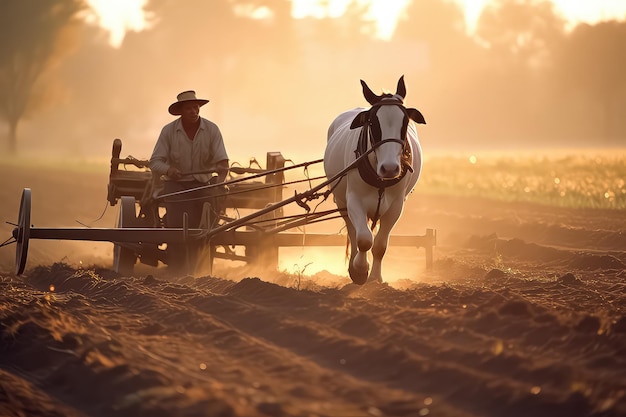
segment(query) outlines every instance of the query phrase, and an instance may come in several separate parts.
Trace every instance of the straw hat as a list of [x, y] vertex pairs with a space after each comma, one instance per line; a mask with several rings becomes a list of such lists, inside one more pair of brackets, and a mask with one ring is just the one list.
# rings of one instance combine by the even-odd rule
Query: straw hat
[[195, 102], [202, 106], [210, 101], [206, 99], [200, 99], [196, 98], [196, 93], [192, 90], [181, 92], [181, 93], [177, 95], [177, 101], [169, 106], [168, 110], [170, 114], [175, 115], [181, 115], [181, 107], [183, 103], [190, 102]]

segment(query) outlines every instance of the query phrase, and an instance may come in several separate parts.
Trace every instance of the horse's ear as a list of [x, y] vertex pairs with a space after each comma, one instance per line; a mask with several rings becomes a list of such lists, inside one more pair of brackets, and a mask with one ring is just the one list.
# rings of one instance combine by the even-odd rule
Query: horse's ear
[[362, 86], [364, 96], [369, 104], [373, 105], [379, 101], [380, 97], [373, 93], [372, 91], [363, 80], [359, 80]]
[[414, 108], [407, 108], [407, 113], [410, 119], [419, 124], [426, 124], [426, 122], [424, 117], [420, 111]]
[[402, 75], [399, 80], [397, 85], [397, 89], [396, 94], [400, 96], [404, 99], [406, 96], [406, 89], [404, 79], [404, 75]]
[[368, 121], [369, 117], [369, 110], [367, 110], [359, 113], [353, 120], [350, 126], [350, 129], [355, 129], [355, 128], [364, 126], [367, 121]]

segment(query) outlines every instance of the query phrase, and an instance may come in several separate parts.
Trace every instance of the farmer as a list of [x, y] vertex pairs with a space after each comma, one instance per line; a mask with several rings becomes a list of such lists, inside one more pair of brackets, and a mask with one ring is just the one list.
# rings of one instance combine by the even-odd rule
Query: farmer
[[[164, 126], [159, 136], [150, 159], [150, 168], [154, 175], [162, 180], [162, 189], [159, 194], [168, 194], [224, 182], [229, 168], [229, 160], [220, 130], [216, 124], [200, 116], [199, 109], [210, 100], [196, 98], [196, 91], [189, 90], [178, 94], [177, 101], [170, 105], [168, 110], [170, 114], [180, 117]], [[166, 227], [183, 228], [183, 214], [187, 212], [189, 228], [197, 228], [200, 224], [204, 200], [201, 197], [210, 197], [216, 194], [216, 188], [202, 188], [195, 191], [164, 198], [164, 204], [166, 211]], [[168, 265], [173, 269], [182, 269], [186, 264], [186, 249], [184, 245], [168, 245]], [[189, 244], [190, 254], [188, 266], [194, 267], [197, 249]]]

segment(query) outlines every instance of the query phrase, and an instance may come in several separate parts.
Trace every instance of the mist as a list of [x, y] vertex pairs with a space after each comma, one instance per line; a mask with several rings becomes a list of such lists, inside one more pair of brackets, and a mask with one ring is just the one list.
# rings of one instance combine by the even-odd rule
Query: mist
[[406, 105], [420, 109], [428, 123], [417, 130], [425, 152], [533, 149], [540, 148], [621, 147], [626, 142], [626, 87], [626, 22], [619, 21], [579, 25], [570, 30], [548, 2], [500, 0], [481, 14], [474, 35], [468, 35], [462, 11], [456, 4], [442, 0], [413, 1], [388, 42], [375, 38], [372, 23], [362, 20], [365, 10], [353, 6], [343, 17], [333, 19], [291, 18], [289, 1], [260, 2], [271, 10], [271, 19], [254, 19], [235, 14], [233, 5], [240, 2], [191, 0], [179, 1], [151, 0], [147, 7], [154, 20], [148, 30], [128, 33], [119, 48], [110, 47], [105, 31], [86, 23], [74, 29], [71, 50], [44, 80], [56, 93], [51, 103], [19, 123], [18, 154], [23, 156], [44, 155], [74, 158], [110, 158], [113, 139], [123, 139], [122, 155], [148, 159], [162, 126], [174, 119], [166, 110], [180, 92], [190, 88], [211, 101], [201, 109], [201, 115], [220, 125], [231, 159], [245, 164], [251, 156], [263, 161], [267, 151], [278, 151], [298, 162], [323, 157], [328, 125], [339, 112], [366, 104], [358, 81], [363, 78], [376, 93], [394, 89], [399, 77], [404, 74], [407, 87]]

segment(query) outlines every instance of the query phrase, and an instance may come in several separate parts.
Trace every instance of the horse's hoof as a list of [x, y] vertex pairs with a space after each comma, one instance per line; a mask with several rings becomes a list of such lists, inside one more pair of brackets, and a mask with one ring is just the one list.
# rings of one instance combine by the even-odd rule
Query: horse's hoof
[[349, 268], [349, 274], [354, 284], [363, 285], [367, 282], [368, 278], [368, 271], [359, 272], [353, 268]]

